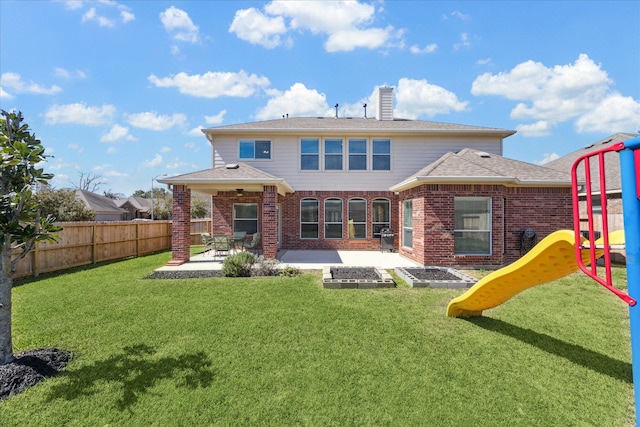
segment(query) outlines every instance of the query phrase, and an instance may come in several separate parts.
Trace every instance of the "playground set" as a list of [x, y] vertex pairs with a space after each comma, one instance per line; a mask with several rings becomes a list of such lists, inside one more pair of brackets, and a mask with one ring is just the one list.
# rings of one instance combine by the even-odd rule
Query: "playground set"
[[[573, 204], [574, 230], [562, 230], [551, 233], [517, 261], [484, 277], [462, 295], [452, 300], [447, 307], [447, 317], [470, 317], [481, 316], [483, 311], [498, 306], [517, 294], [531, 287], [553, 281], [580, 270], [609, 290], [629, 305], [632, 364], [636, 367], [633, 372], [636, 418], [637, 424], [640, 412], [640, 314], [637, 302], [640, 297], [640, 136], [580, 156], [574, 163], [571, 171]], [[605, 153], [613, 151], [619, 152], [621, 177], [624, 230], [609, 231], [605, 174]], [[625, 249], [628, 294], [613, 286], [610, 253], [612, 249]], [[593, 208], [592, 174], [595, 170], [599, 172], [599, 191], [602, 212], [601, 237], [596, 239]], [[587, 238], [582, 235], [579, 206], [579, 197], [582, 193], [585, 197], [588, 227]], [[598, 270], [597, 261], [603, 257], [603, 267]], [[584, 172], [584, 179], [579, 179], [578, 172]], [[592, 164], [593, 157], [597, 163]]]

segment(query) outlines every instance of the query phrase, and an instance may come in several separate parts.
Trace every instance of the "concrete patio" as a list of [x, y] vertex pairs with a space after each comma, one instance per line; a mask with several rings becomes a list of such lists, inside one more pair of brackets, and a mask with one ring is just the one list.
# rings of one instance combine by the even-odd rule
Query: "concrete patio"
[[[283, 267], [292, 266], [304, 270], [320, 270], [327, 266], [352, 266], [375, 267], [386, 269], [401, 267], [415, 267], [420, 265], [413, 261], [401, 256], [397, 253], [374, 251], [323, 250], [283, 250], [278, 252], [277, 258], [281, 263]], [[190, 261], [179, 266], [166, 266], [160, 267], [155, 271], [188, 271], [211, 270], [221, 270], [225, 256], [214, 257], [212, 251], [191, 256]]]

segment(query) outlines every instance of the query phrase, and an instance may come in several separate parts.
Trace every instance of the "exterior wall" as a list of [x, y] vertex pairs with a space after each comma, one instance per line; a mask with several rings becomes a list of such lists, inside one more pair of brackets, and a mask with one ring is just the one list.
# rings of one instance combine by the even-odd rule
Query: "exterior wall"
[[[517, 188], [494, 185], [425, 185], [400, 193], [398, 204], [400, 210], [403, 200], [413, 199], [413, 248], [403, 247], [401, 241], [399, 250], [401, 254], [423, 265], [462, 266], [497, 266], [511, 263], [520, 257], [520, 239], [523, 231], [527, 228], [532, 228], [536, 234], [538, 241], [554, 231], [561, 229], [572, 229], [572, 214], [571, 193], [569, 188]], [[492, 197], [492, 255], [484, 256], [467, 255], [459, 256], [454, 254], [454, 199], [461, 196], [478, 197]]]
[[190, 260], [190, 220], [191, 190], [182, 185], [175, 185], [173, 188], [173, 204], [172, 233], [172, 260], [168, 263], [171, 265], [179, 265]]
[[[385, 190], [412, 175], [439, 158], [447, 152], [455, 152], [467, 147], [495, 154], [502, 155], [502, 139], [498, 137], [475, 136], [463, 137], [448, 137], [444, 136], [420, 137], [394, 136], [390, 134], [322, 134], [303, 133], [299, 135], [271, 136], [267, 134], [246, 136], [246, 139], [269, 139], [272, 144], [271, 160], [247, 160], [238, 158], [238, 140], [244, 138], [236, 136], [217, 136], [213, 143], [213, 167], [218, 167], [230, 163], [242, 162], [285, 180], [296, 190], [331, 191], [337, 188], [348, 190], [363, 191]], [[321, 139], [328, 136], [348, 138], [360, 137], [370, 139], [376, 137], [391, 139], [391, 171], [301, 171], [300, 169], [299, 140], [303, 137], [316, 137]], [[343, 152], [343, 158], [346, 165], [347, 153]]]

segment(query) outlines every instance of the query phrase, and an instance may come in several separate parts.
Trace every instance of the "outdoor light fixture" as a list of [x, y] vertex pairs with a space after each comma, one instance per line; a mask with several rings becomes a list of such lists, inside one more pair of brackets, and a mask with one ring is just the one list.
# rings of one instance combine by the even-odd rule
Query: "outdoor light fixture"
[[236, 188], [236, 196], [238, 197], [242, 197], [244, 194], [244, 190], [242, 188], [238, 188], [237, 190]]

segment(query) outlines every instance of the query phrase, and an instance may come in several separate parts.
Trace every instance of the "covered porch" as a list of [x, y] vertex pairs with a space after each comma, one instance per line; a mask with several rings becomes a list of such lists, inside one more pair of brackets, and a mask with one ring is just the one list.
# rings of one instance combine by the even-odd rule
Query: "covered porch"
[[[237, 163], [158, 180], [158, 182], [169, 185], [173, 192], [172, 243], [172, 259], [167, 266], [179, 266], [191, 261], [190, 250], [191, 192], [195, 191], [209, 195], [213, 198], [219, 197], [223, 204], [235, 201], [249, 202], [257, 207], [256, 212], [255, 225], [248, 221], [243, 222], [248, 235], [260, 231], [261, 239], [259, 245], [264, 257], [270, 259], [276, 258], [278, 253], [279, 225], [278, 198], [294, 192], [293, 188], [284, 180], [242, 163]], [[212, 202], [212, 234], [233, 235], [235, 217], [230, 219], [228, 215], [221, 211], [218, 204]]]

